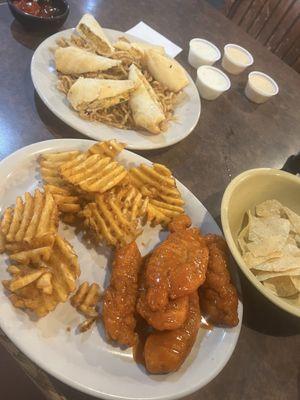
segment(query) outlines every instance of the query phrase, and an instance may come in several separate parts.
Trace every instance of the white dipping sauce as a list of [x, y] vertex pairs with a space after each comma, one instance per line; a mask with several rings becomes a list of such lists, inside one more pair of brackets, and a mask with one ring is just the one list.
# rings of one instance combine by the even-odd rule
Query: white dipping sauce
[[228, 83], [224, 76], [219, 72], [214, 69], [208, 68], [204, 68], [198, 72], [198, 76], [200, 80], [208, 86], [214, 89], [222, 92], [226, 90], [228, 86]]
[[259, 75], [254, 74], [249, 77], [249, 80], [252, 86], [257, 89], [265, 93], [269, 96], [275, 95], [276, 89], [273, 84], [267, 77], [260, 75]]
[[202, 58], [212, 61], [216, 60], [218, 57], [218, 53], [213, 46], [206, 42], [198, 40], [191, 43], [191, 47], [196, 54]]
[[189, 46], [189, 51], [188, 60], [190, 64], [195, 68], [197, 68], [203, 65], [212, 65], [221, 58], [221, 54], [219, 49], [212, 43], [204, 39], [199, 38], [195, 38], [190, 41]]
[[234, 47], [229, 47], [226, 49], [226, 53], [229, 59], [230, 58], [233, 62], [244, 65], [248, 65], [250, 63], [250, 59], [248, 55], [242, 49]]

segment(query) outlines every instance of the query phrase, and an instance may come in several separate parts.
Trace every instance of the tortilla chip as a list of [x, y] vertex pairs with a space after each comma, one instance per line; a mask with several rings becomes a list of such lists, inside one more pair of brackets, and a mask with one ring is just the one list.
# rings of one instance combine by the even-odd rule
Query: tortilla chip
[[295, 287], [298, 291], [299, 293], [300, 291], [300, 272], [299, 275], [294, 276], [290, 276], [292, 282]]
[[247, 266], [251, 269], [255, 268], [255, 267], [265, 263], [268, 261], [278, 258], [282, 257], [282, 252], [275, 252], [267, 256], [254, 256], [251, 252], [247, 251], [243, 256], [243, 258]]
[[262, 271], [277, 272], [287, 271], [290, 270], [295, 269], [300, 267], [300, 257], [296, 257], [288, 255], [283, 255], [282, 257], [275, 259], [270, 260], [266, 262], [252, 267], [254, 269]]
[[267, 200], [260, 204], [256, 206], [255, 211], [256, 209], [256, 215], [264, 218], [274, 216], [281, 216], [281, 212], [284, 208], [282, 204], [278, 201], [274, 199], [270, 200]]
[[277, 277], [271, 278], [263, 282], [263, 283], [271, 292], [277, 296], [282, 297], [289, 297], [294, 295], [298, 293], [298, 291], [295, 287], [290, 277], [286, 276], [281, 276]]
[[282, 237], [283, 236], [270, 236], [268, 239], [266, 238], [262, 240], [255, 242], [248, 243], [247, 246], [251, 253], [256, 257], [262, 257], [273, 258], [273, 254], [276, 253], [280, 253], [285, 244], [287, 239]]
[[286, 207], [284, 207], [284, 211], [286, 214], [291, 224], [291, 230], [297, 234], [300, 234], [300, 216], [288, 208]]
[[266, 239], [270, 239], [270, 237], [282, 237], [282, 242], [283, 240], [284, 244], [288, 237], [291, 225], [287, 219], [275, 216], [275, 217], [260, 218], [250, 215], [249, 218], [249, 233], [248, 237], [250, 242], [258, 242]]
[[249, 227], [250, 226], [246, 225], [239, 234], [238, 237], [238, 242], [240, 247], [242, 251], [242, 254], [246, 253], [248, 249], [247, 245], [247, 241], [246, 240], [248, 236]]
[[268, 279], [280, 276], [287, 276], [291, 277], [292, 281], [293, 281], [294, 276], [295, 278], [299, 277], [300, 280], [300, 267], [295, 269], [279, 272], [266, 272], [256, 271], [256, 270], [254, 271], [259, 273], [257, 274], [255, 274], [258, 280], [261, 282]]
[[282, 254], [287, 256], [290, 255], [296, 257], [300, 257], [300, 248], [295, 244], [288, 241], [287, 241], [286, 245], [281, 249]]

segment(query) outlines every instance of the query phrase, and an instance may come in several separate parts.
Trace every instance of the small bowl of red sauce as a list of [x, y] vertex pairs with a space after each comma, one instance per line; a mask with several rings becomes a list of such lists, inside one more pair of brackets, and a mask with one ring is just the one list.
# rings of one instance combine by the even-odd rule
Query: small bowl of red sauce
[[69, 13], [69, 3], [65, 0], [8, 0], [9, 7], [14, 17], [23, 25], [27, 28], [43, 30], [44, 29], [57, 29], [63, 25], [67, 18]]

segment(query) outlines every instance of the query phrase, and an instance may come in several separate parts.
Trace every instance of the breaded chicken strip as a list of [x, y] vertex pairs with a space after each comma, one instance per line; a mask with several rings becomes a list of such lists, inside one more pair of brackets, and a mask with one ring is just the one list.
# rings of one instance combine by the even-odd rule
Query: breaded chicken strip
[[145, 275], [148, 261], [151, 255], [148, 255], [144, 260], [143, 267], [142, 267], [140, 276], [139, 293], [136, 309], [142, 318], [147, 321], [150, 326], [158, 330], [171, 330], [176, 329], [182, 326], [186, 320], [188, 313], [189, 307], [189, 303], [188, 296], [184, 296], [180, 298], [170, 301], [167, 306], [160, 310], [152, 311], [147, 301], [146, 296], [146, 279]]
[[146, 341], [144, 352], [145, 363], [147, 370], [151, 373], [167, 373], [177, 371], [189, 354], [195, 342], [200, 325], [200, 315], [199, 300], [197, 292], [195, 292], [189, 296], [189, 311], [187, 319], [183, 326], [181, 328], [171, 331], [155, 332], [149, 335]]
[[154, 250], [147, 263], [146, 274], [147, 301], [149, 306], [152, 311], [163, 310], [168, 304], [170, 299], [174, 299], [191, 294], [204, 282], [208, 263], [208, 249], [205, 241], [197, 228], [186, 228], [191, 224], [190, 219], [183, 215], [176, 218], [170, 225], [172, 231], [166, 240], [162, 243]]
[[105, 292], [103, 310], [103, 318], [105, 329], [107, 336], [122, 345], [132, 346], [136, 343], [135, 325], [136, 327], [135, 311], [138, 287], [138, 276], [142, 262], [142, 258], [136, 243], [132, 242], [124, 247], [117, 249], [115, 255], [110, 284]]
[[238, 297], [236, 289], [231, 282], [228, 267], [228, 248], [224, 239], [217, 235], [207, 235], [205, 237], [209, 250], [209, 262], [205, 282], [200, 288], [199, 292], [200, 296], [201, 306], [203, 313], [207, 318], [209, 322], [218, 325], [223, 325], [231, 327], [236, 326], [239, 322], [237, 310], [238, 304]]

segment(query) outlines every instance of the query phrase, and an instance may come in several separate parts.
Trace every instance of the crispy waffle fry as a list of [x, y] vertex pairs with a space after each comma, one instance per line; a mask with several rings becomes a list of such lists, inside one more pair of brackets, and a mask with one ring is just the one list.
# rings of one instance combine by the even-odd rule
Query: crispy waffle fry
[[99, 154], [94, 154], [90, 156], [85, 153], [79, 155], [71, 161], [64, 163], [60, 168], [61, 176], [69, 183], [80, 189], [86, 193], [103, 193], [117, 185], [125, 178], [128, 172], [124, 167], [116, 161], [114, 161], [109, 157], [103, 157]]
[[42, 247], [34, 249], [25, 250], [11, 254], [10, 259], [14, 262], [15, 262], [26, 265], [31, 264], [38, 264], [42, 262], [43, 261], [48, 261], [51, 255], [52, 249], [52, 248], [48, 246], [49, 247]]
[[141, 193], [131, 185], [118, 187], [114, 190], [103, 195], [96, 195], [95, 202], [87, 205], [84, 209], [82, 215], [85, 221], [85, 225], [92, 230], [95, 235], [96, 239], [100, 241], [104, 240], [107, 244], [115, 246], [129, 243], [137, 237], [142, 232], [141, 223], [146, 211], [148, 202], [147, 198], [143, 199]]
[[79, 324], [78, 329], [80, 332], [84, 332], [90, 329], [98, 318], [97, 305], [100, 299], [100, 289], [98, 284], [94, 283], [93, 282], [90, 286], [87, 282], [83, 282], [80, 286], [75, 294], [70, 300], [71, 304], [77, 309], [77, 311], [82, 313], [86, 318], [83, 322]]
[[71, 299], [71, 303], [77, 310], [81, 312], [87, 317], [95, 318], [98, 317], [98, 313], [96, 307], [99, 301], [100, 297], [100, 289], [98, 284], [94, 283], [90, 285], [86, 281], [80, 285], [80, 286], [75, 294]]
[[[48, 154], [48, 153], [42, 155], [39, 160], [40, 170], [45, 186], [45, 191], [52, 194], [59, 211], [64, 214], [75, 214], [81, 210], [81, 201], [76, 191], [65, 182], [60, 175], [60, 166], [66, 162], [70, 161], [81, 153], [78, 151], [69, 151], [71, 152], [52, 153]], [[76, 221], [75, 215], [72, 218], [72, 222]], [[63, 215], [63, 219], [65, 219], [65, 215]]]
[[6, 209], [3, 216], [0, 229], [6, 243], [6, 249], [9, 250], [9, 245], [15, 248], [15, 252], [25, 248], [34, 248], [45, 245], [52, 246], [58, 229], [58, 211], [52, 195], [49, 193], [42, 193], [37, 189], [32, 197], [30, 193], [26, 193], [24, 202], [21, 197], [17, 197], [15, 207]]
[[115, 140], [106, 141], [97, 143], [90, 147], [89, 151], [87, 152], [91, 155], [95, 154], [99, 154], [103, 156], [107, 156], [113, 158], [114, 158], [126, 147], [125, 143], [121, 143], [117, 141], [114, 139]]
[[81, 209], [81, 200], [79, 196], [75, 194], [72, 190], [68, 188], [64, 188], [48, 184], [46, 185], [45, 186], [45, 191], [51, 193], [57, 206], [59, 210], [60, 211], [64, 213], [76, 213], [80, 211]]
[[[71, 293], [76, 289], [76, 283], [77, 279], [80, 274], [80, 270], [76, 255], [73, 250], [71, 245], [57, 234], [49, 260], [39, 259], [39, 267], [33, 268], [26, 265], [10, 266], [8, 270], [14, 278], [2, 282], [5, 288], [12, 293], [8, 295], [13, 305], [19, 308], [32, 310], [38, 317], [44, 316], [55, 308], [58, 303], [66, 301]], [[21, 259], [22, 262], [26, 260], [27, 255]], [[16, 261], [21, 262], [19, 257]]]
[[169, 169], [161, 164], [154, 164], [150, 166], [142, 163], [139, 167], [132, 168], [129, 173], [130, 175], [130, 179], [133, 185], [140, 189], [144, 197], [149, 197], [149, 200], [147, 208], [147, 220], [154, 225], [160, 224], [165, 225], [169, 223], [176, 216], [184, 212], [183, 206], [184, 202], [176, 185], [176, 182]]
[[78, 331], [82, 333], [87, 331], [88, 330], [92, 327], [96, 320], [96, 318], [88, 318], [83, 321], [83, 322], [78, 325]]
[[64, 163], [73, 159], [81, 153], [78, 151], [69, 151], [71, 152], [48, 153], [42, 154], [39, 159], [40, 170], [44, 183], [56, 186], [60, 186], [64, 187], [66, 184], [59, 174], [59, 167]]

